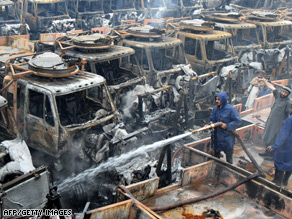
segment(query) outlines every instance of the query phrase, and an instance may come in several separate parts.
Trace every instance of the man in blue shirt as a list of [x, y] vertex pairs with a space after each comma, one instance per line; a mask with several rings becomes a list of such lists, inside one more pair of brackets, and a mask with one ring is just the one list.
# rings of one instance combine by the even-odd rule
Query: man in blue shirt
[[214, 132], [214, 136], [212, 144], [213, 148], [213, 152], [214, 156], [220, 158], [221, 151], [225, 151], [224, 152], [226, 156], [226, 161], [232, 164], [233, 162], [233, 149], [235, 142], [235, 138], [233, 134], [228, 130], [234, 130], [241, 125], [241, 119], [238, 112], [236, 108], [227, 103], [227, 96], [226, 92], [221, 92], [216, 95], [216, 105], [213, 109], [210, 117], [210, 121], [214, 123], [219, 123], [222, 125], [215, 128]]

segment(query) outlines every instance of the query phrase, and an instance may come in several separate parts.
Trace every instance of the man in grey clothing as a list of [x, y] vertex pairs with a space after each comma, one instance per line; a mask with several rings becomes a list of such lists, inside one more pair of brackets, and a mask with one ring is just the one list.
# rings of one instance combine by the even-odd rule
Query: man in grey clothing
[[[282, 126], [283, 121], [287, 118], [292, 111], [291, 110], [291, 101], [289, 97], [290, 92], [291, 94], [291, 89], [288, 87], [284, 87], [279, 91], [270, 83], [265, 79], [259, 79], [264, 82], [267, 87], [272, 90], [275, 98], [275, 102], [271, 109], [271, 111], [267, 120], [262, 138], [264, 142], [266, 147], [267, 147], [273, 144], [276, 138], [276, 137]], [[258, 155], [265, 156], [267, 160], [273, 160], [272, 153], [268, 151], [263, 152], [265, 153], [258, 153], [260, 154]]]

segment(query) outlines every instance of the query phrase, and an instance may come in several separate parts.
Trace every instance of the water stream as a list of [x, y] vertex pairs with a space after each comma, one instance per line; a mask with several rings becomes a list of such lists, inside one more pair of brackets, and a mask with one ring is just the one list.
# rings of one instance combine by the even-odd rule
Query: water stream
[[117, 167], [120, 166], [125, 163], [129, 159], [134, 157], [144, 152], [149, 152], [157, 149], [184, 138], [192, 134], [190, 131], [189, 133], [187, 133], [176, 136], [147, 145], [140, 146], [139, 148], [133, 150], [119, 156], [110, 158], [105, 162], [95, 167], [90, 168], [82, 172], [75, 176], [70, 177], [66, 179], [59, 183], [58, 188], [59, 192], [62, 192], [70, 190], [76, 185], [79, 183], [85, 182], [90, 182], [94, 183], [95, 178], [98, 174], [102, 172], [107, 171], [111, 168]]

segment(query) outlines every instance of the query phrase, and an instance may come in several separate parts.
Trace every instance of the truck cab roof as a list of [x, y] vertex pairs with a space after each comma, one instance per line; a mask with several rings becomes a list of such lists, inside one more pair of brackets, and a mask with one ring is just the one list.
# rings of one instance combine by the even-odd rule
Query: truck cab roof
[[247, 23], [223, 23], [217, 22], [216, 21], [215, 26], [218, 27], [226, 29], [250, 29], [254, 28], [254, 30], [257, 26], [255, 24]]
[[124, 39], [123, 42], [124, 42], [126, 46], [135, 46], [141, 48], [150, 48], [148, 47], [155, 48], [166, 48], [176, 46], [182, 44], [182, 41], [178, 39], [167, 37], [162, 37], [160, 41], [153, 41], [151, 42], [139, 41], [128, 39]]
[[82, 72], [80, 71], [79, 73], [73, 76], [62, 78], [54, 78], [56, 79], [34, 76], [34, 75], [23, 77], [23, 78], [19, 80], [19, 82], [27, 84], [31, 84], [37, 86], [42, 89], [45, 89], [51, 92], [55, 95], [57, 96], [75, 92], [78, 91], [94, 87], [105, 83], [105, 79], [101, 76], [92, 73], [86, 72]]
[[230, 33], [222, 31], [221, 31], [214, 30], [203, 33], [191, 33], [183, 31], [179, 31], [181, 32], [179, 33], [187, 36], [191, 38], [200, 39], [211, 40], [218, 40], [226, 38], [230, 38], [233, 36]]
[[115, 45], [101, 52], [87, 53], [81, 52], [74, 50], [68, 50], [64, 51], [64, 54], [72, 57], [76, 57], [81, 59], [85, 59], [88, 61], [98, 62], [102, 62], [106, 61], [113, 60], [124, 57], [132, 55], [135, 53], [134, 49], [127, 47], [121, 46], [117, 46]]

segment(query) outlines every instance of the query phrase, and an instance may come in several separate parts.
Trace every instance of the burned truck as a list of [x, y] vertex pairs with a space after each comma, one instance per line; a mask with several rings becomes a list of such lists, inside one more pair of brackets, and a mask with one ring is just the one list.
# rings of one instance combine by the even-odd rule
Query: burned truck
[[[264, 70], [275, 79], [278, 78], [289, 77], [289, 62], [291, 62], [290, 48], [292, 43], [292, 37], [291, 33], [292, 23], [291, 21], [281, 19], [281, 14], [270, 11], [248, 11], [244, 11], [246, 17], [246, 21], [251, 23], [257, 25], [257, 35], [261, 44], [262, 49], [258, 50], [255, 56], [256, 61], [261, 62]], [[286, 72], [286, 74], [281, 74], [281, 72]], [[287, 64], [286, 66], [285, 61]]]
[[240, 59], [241, 55], [246, 52], [251, 52], [255, 49], [257, 49], [261, 48], [261, 44], [260, 44], [258, 35], [257, 34], [257, 26], [254, 24], [249, 23], [241, 21], [240, 18], [241, 14], [227, 13], [213, 13], [212, 15], [205, 17], [210, 21], [215, 22], [215, 29], [227, 32], [228, 32], [233, 35], [232, 36], [233, 43], [234, 49], [239, 59]]
[[92, 28], [105, 26], [106, 24], [103, 23], [103, 17], [104, 13], [103, 8], [103, 0], [96, 0], [92, 1], [84, 0], [69, 0], [68, 3], [68, 10], [71, 18], [72, 18], [76, 19], [76, 27], [79, 29], [85, 30], [89, 30]]
[[121, 25], [124, 19], [125, 20], [132, 20], [136, 21], [141, 13], [140, 12], [138, 16], [138, 10], [137, 12], [135, 4], [138, 1], [134, 0], [122, 0], [118, 1], [114, 0], [103, 0], [103, 9], [105, 13], [112, 13], [112, 17], [111, 24], [113, 26]]
[[175, 17], [179, 17], [180, 13], [180, 9], [179, 2], [178, 0], [137, 0], [136, 3], [136, 9], [144, 11], [146, 19], [147, 18], [156, 18]]
[[[147, 25], [142, 27], [132, 27], [125, 30], [114, 30], [122, 39], [117, 44], [124, 46], [134, 49], [143, 72], [146, 77], [146, 82], [152, 86], [158, 88], [163, 86], [170, 85], [170, 81], [176, 79], [178, 75], [183, 75], [182, 69], [177, 65], [181, 64], [186, 65], [187, 61], [183, 49], [181, 40], [163, 36], [162, 33], [155, 32], [155, 28]], [[134, 60], [130, 60], [131, 64], [135, 66]], [[137, 67], [136, 71], [139, 69]]]
[[22, 8], [22, 6], [20, 2], [16, 1], [5, 0], [0, 2], [0, 36], [22, 35], [28, 34], [28, 27], [27, 25], [22, 23], [21, 20], [21, 14], [19, 14], [18, 8]]
[[174, 36], [182, 41], [186, 55], [186, 56], [192, 67], [198, 74], [202, 74], [214, 71], [218, 73], [221, 70], [222, 66], [233, 64], [237, 61], [237, 57], [234, 50], [232, 40], [232, 36], [230, 33], [216, 30], [214, 30], [212, 24], [206, 23], [200, 20], [186, 20], [182, 21], [178, 24], [173, 23], [169, 28], [171, 30], [176, 29]]
[[82, 71], [75, 65], [70, 65], [56, 54], [52, 53], [44, 53], [34, 56], [26, 62], [22, 62], [17, 64], [11, 64], [11, 73], [4, 78], [4, 85], [7, 89], [3, 91], [7, 98], [9, 106], [13, 111], [16, 116], [16, 121], [20, 132], [29, 146], [36, 149], [58, 158], [66, 151], [74, 150], [74, 145], [76, 146], [75, 150], [86, 154], [80, 146], [72, 143], [84, 140], [83, 135], [87, 129], [94, 127], [96, 134], [100, 133], [104, 133], [103, 127], [109, 124], [114, 124], [118, 117], [116, 108], [112, 100], [104, 78], [95, 74]]
[[291, 33], [292, 27], [292, 23], [291, 21], [283, 20], [278, 20], [280, 21], [266, 22], [253, 22], [258, 26], [259, 38], [260, 36], [260, 41], [262, 44], [263, 48], [269, 49], [270, 48], [278, 48], [282, 46], [288, 45], [292, 43], [292, 37]]
[[[173, 98], [177, 113], [183, 116], [183, 123], [189, 121], [194, 117], [194, 113], [190, 112], [198, 107], [189, 107], [197, 104], [215, 92], [218, 78], [212, 71], [199, 76], [189, 65], [183, 49], [182, 41], [178, 39], [165, 36], [164, 32], [160, 29], [146, 25], [142, 27], [133, 27], [123, 30], [114, 30], [121, 38], [119, 45], [130, 47], [134, 49], [138, 58], [139, 63], [146, 78], [146, 83], [157, 89], [166, 86], [172, 86]], [[133, 61], [129, 60], [131, 64], [130, 66], [134, 64]]]
[[292, 43], [292, 37], [291, 32], [292, 26], [292, 22], [287, 20], [282, 20], [280, 14], [270, 11], [264, 12], [266, 11], [251, 11], [247, 10], [242, 12], [246, 17], [246, 21], [257, 25], [257, 33], [261, 44], [263, 49], [267, 49], [282, 48]]
[[[95, 33], [95, 34], [82, 33], [74, 36], [61, 38], [56, 41], [56, 52], [61, 54], [76, 63], [86, 71], [101, 75], [106, 79], [108, 85], [116, 106], [119, 106], [122, 99], [126, 92], [133, 89], [136, 85], [145, 83], [145, 79], [138, 63], [138, 60], [133, 49], [128, 47], [113, 45], [113, 39], [109, 36]], [[130, 64], [129, 60], [133, 62]]]
[[[106, 79], [111, 94], [114, 98], [114, 102], [121, 113], [121, 119], [125, 124], [126, 129], [131, 132], [136, 131], [141, 128], [147, 128], [151, 129], [159, 123], [163, 123], [168, 130], [172, 129], [172, 125], [167, 124], [170, 119], [165, 119], [159, 122], [163, 118], [168, 118], [173, 117], [175, 113], [172, 89], [167, 83], [155, 87], [153, 82], [146, 84], [147, 80], [147, 76], [141, 68], [140, 63], [139, 56], [137, 57], [135, 50], [132, 48], [119, 45], [114, 45], [112, 37], [106, 35], [96, 34], [89, 34], [83, 33], [72, 37], [59, 38], [56, 42], [56, 52], [72, 62], [80, 64], [80, 68], [102, 76]], [[178, 68], [180, 72], [183, 71]]]
[[64, 32], [76, 29], [75, 28], [75, 19], [71, 19], [68, 12], [67, 3], [65, 0], [58, 0], [54, 1], [46, 0], [24, 0], [23, 15], [25, 21], [29, 26], [31, 32], [35, 34], [50, 32]]

